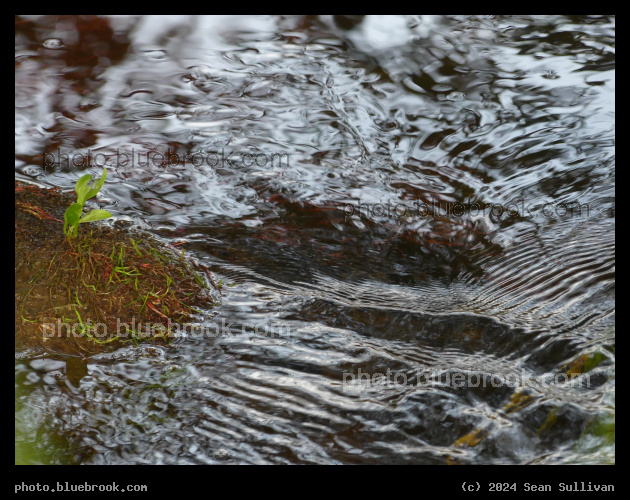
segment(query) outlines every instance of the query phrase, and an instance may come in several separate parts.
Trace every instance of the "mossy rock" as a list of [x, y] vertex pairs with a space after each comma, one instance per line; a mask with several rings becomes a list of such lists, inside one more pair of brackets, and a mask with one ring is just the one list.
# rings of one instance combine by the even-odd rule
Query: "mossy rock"
[[63, 236], [63, 214], [74, 198], [57, 190], [49, 190], [15, 182], [15, 314], [16, 352], [31, 349], [85, 356], [131, 344], [149, 341], [169, 344], [176, 337], [179, 330], [215, 304], [215, 298], [209, 287], [214, 283], [208, 270], [185, 256], [183, 251], [164, 244], [147, 234], [133, 234], [129, 228], [113, 228], [95, 223], [81, 225], [78, 239], [68, 240]]

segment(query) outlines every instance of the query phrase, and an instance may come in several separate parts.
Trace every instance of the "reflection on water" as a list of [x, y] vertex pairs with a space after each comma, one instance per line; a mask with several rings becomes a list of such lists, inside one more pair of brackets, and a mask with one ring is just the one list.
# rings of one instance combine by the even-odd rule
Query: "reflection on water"
[[[53, 463], [605, 463], [614, 462], [614, 18], [597, 16], [480, 17], [393, 16], [117, 17], [34, 16], [16, 18], [16, 178], [71, 190], [81, 171], [97, 174], [106, 163], [110, 174], [98, 203], [119, 218], [143, 225], [161, 237], [178, 241], [225, 282], [220, 313], [211, 321], [227, 323], [232, 334], [188, 339], [171, 347], [138, 347], [92, 357], [85, 363], [32, 352], [16, 352], [16, 428], [20, 440]], [[470, 373], [520, 381], [515, 386], [455, 387], [430, 378], [447, 374]], [[241, 326], [275, 321], [287, 326], [283, 336], [241, 335]], [[347, 384], [352, 376], [388, 373], [403, 375], [406, 383]], [[542, 384], [550, 376], [574, 372], [581, 384]]]

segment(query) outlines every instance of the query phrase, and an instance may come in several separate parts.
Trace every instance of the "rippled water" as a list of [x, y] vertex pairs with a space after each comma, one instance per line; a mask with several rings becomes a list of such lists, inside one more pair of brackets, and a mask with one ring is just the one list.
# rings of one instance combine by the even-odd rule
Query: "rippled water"
[[[212, 324], [226, 324], [232, 335], [185, 339], [170, 347], [134, 347], [91, 357], [85, 368], [66, 358], [16, 351], [16, 461], [55, 463], [614, 463], [614, 440], [591, 430], [603, 421], [614, 424], [614, 17], [351, 16], [347, 17], [94, 17], [34, 16], [16, 18], [16, 178], [70, 190], [83, 170], [97, 175], [106, 160], [110, 174], [98, 202], [119, 219], [131, 221], [183, 246], [227, 284]], [[456, 387], [435, 380], [435, 375], [465, 373], [519, 381], [515, 387]], [[602, 360], [578, 384], [542, 383], [586, 358]], [[348, 383], [360, 374], [399, 374], [407, 383]], [[279, 335], [240, 335], [245, 324], [282, 324]], [[92, 155], [92, 165], [81, 165], [78, 155]], [[62, 160], [62, 154], [74, 155], [77, 167]], [[461, 442], [479, 429], [478, 440]]]

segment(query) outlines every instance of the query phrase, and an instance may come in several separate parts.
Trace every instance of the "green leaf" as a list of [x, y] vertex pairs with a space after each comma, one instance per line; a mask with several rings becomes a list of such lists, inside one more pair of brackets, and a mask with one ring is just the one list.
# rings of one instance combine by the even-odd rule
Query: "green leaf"
[[[68, 207], [64, 215], [64, 233], [69, 236], [72, 232], [73, 227], [76, 236], [76, 227], [80, 220], [83, 204], [79, 203], [76, 203]], [[69, 225], [71, 230], [66, 231]]]
[[75, 184], [75, 191], [77, 195], [77, 202], [69, 207], [64, 215], [64, 234], [69, 238], [78, 236], [78, 225], [81, 223], [105, 219], [111, 217], [110, 213], [104, 210], [93, 210], [81, 218], [84, 203], [98, 193], [104, 184], [107, 174], [107, 170], [105, 167], [101, 177], [91, 188], [88, 183], [92, 180], [92, 174], [87, 174], [81, 177]]
[[77, 202], [82, 205], [86, 201], [88, 192], [91, 190], [88, 186], [88, 182], [93, 179], [91, 174], [86, 174], [80, 178], [77, 182], [75, 186], [75, 191], [77, 195]]
[[82, 223], [95, 221], [110, 218], [112, 215], [107, 210], [96, 209], [91, 211], [84, 216], [79, 219], [78, 223]]
[[106, 179], [107, 175], [107, 170], [108, 169], [104, 168], [103, 173], [101, 177], [97, 183], [91, 188], [87, 194], [86, 200], [91, 198], [95, 196], [101, 189]]

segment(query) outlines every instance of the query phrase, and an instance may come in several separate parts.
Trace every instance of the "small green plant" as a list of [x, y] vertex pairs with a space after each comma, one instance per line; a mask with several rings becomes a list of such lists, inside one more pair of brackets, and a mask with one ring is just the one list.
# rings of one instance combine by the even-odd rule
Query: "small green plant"
[[77, 195], [77, 202], [70, 206], [66, 211], [64, 217], [64, 234], [69, 239], [77, 237], [78, 233], [78, 224], [83, 223], [106, 219], [112, 216], [108, 211], [100, 209], [96, 209], [89, 212], [85, 215], [81, 216], [85, 202], [96, 195], [101, 189], [106, 179], [107, 171], [105, 167], [101, 178], [91, 186], [87, 185], [92, 179], [92, 174], [87, 174], [81, 177], [77, 182], [75, 186], [75, 191]]

